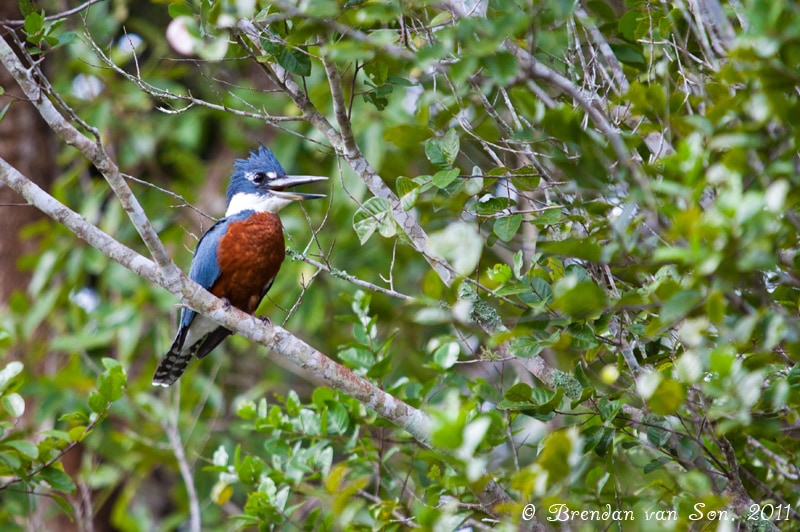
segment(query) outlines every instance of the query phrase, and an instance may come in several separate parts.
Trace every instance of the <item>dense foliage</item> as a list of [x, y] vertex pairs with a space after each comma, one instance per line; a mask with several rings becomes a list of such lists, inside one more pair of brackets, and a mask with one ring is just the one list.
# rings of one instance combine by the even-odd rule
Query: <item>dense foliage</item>
[[[592, 530], [634, 518], [628, 529], [681, 529], [726, 518], [750, 527], [792, 529], [800, 518], [800, 281], [798, 259], [800, 161], [798, 157], [800, 9], [795, 2], [489, 0], [485, 1], [244, 1], [134, 2], [98, 2], [66, 18], [46, 19], [42, 6], [20, 2], [25, 21], [3, 37], [25, 46], [24, 63], [42, 60], [41, 90], [78, 129], [96, 136], [119, 166], [175, 261], [186, 271], [197, 236], [225, 209], [222, 193], [232, 161], [263, 141], [291, 173], [330, 175], [329, 200], [286, 208], [283, 215], [290, 255], [260, 312], [377, 386], [433, 418], [430, 441], [419, 441], [343, 391], [322, 386], [241, 337], [233, 337], [202, 362], [194, 362], [175, 390], [152, 389], [151, 373], [172, 338], [178, 299], [81, 242], [55, 221], [26, 229], [42, 250], [20, 262], [33, 276], [0, 317], [0, 346], [8, 355], [0, 376], [0, 523], [5, 531], [67, 512], [84, 530], [95, 513], [122, 530], [248, 527], [268, 529], [454, 529], [465, 526], [516, 529], [520, 524]], [[78, 151], [59, 140], [59, 180], [50, 193], [119, 241], [146, 255], [139, 236], [103, 177]], [[61, 460], [67, 450], [80, 456], [78, 468], [66, 475]], [[508, 495], [492, 502], [484, 497], [490, 478]]]

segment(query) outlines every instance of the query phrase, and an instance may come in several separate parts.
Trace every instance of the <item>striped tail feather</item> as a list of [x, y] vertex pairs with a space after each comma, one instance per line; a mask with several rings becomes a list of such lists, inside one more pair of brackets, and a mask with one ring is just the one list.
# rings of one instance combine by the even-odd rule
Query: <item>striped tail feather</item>
[[192, 345], [184, 347], [188, 328], [182, 329], [176, 337], [170, 349], [161, 362], [155, 372], [152, 383], [155, 386], [169, 387], [179, 379], [186, 369], [190, 360], [195, 356], [203, 358], [228, 336], [233, 333], [224, 327], [219, 327], [202, 337]]

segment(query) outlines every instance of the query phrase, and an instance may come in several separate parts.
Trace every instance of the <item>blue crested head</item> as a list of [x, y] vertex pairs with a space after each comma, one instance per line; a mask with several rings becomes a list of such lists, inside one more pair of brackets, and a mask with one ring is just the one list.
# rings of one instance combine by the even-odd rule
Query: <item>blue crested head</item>
[[285, 176], [286, 174], [283, 168], [276, 158], [272, 151], [260, 144], [257, 149], [251, 152], [247, 159], [236, 159], [226, 195], [229, 203], [236, 193], [254, 194], [262, 194], [268, 191], [267, 182], [271, 180]]
[[234, 166], [227, 192], [228, 208], [225, 216], [231, 216], [246, 211], [267, 212], [276, 212], [293, 201], [299, 201], [323, 197], [323, 195], [298, 193], [287, 190], [299, 185], [327, 180], [326, 177], [318, 176], [286, 175], [285, 171], [271, 150], [261, 145], [256, 150], [252, 151], [247, 159], [238, 159], [234, 162]]

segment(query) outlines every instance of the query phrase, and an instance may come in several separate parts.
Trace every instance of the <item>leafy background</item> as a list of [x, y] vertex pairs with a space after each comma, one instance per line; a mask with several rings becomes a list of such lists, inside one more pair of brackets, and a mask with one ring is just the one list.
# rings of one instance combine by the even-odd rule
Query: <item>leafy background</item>
[[[30, 280], [7, 300], [0, 322], [2, 418], [0, 441], [0, 522], [5, 530], [61, 525], [80, 529], [341, 529], [573, 527], [592, 531], [597, 522], [548, 522], [548, 510], [564, 503], [572, 510], [630, 510], [637, 530], [717, 525], [706, 512], [720, 510], [748, 527], [791, 529], [798, 518], [798, 411], [800, 396], [797, 247], [797, 140], [800, 16], [795, 2], [512, 1], [463, 2], [126, 2], [96, 2], [70, 17], [46, 20], [64, 5], [19, 3], [24, 24], [7, 24], [6, 41], [16, 37], [43, 66], [54, 97], [100, 135], [177, 263], [187, 271], [195, 241], [224, 209], [224, 185], [233, 161], [261, 142], [272, 148], [289, 172], [330, 175], [329, 199], [290, 207], [282, 214], [291, 253], [260, 312], [383, 389], [434, 417], [433, 447], [427, 448], [346, 394], [323, 387], [261, 348], [237, 336], [188, 371], [177, 388], [163, 393], [150, 387], [152, 371], [172, 338], [178, 300], [123, 268], [52, 221], [41, 221], [23, 230], [39, 247], [17, 261]], [[143, 253], [145, 248], [104, 179], [76, 150], [56, 141], [51, 156], [58, 175], [49, 192], [118, 240]], [[475, 497], [491, 477], [510, 498], [492, 507]], [[303, 110], [276, 78], [276, 71], [295, 81], [309, 105]], [[380, 197], [360, 161], [366, 161], [397, 199]], [[407, 233], [402, 214], [428, 232], [424, 249]], [[327, 118], [343, 133], [337, 145], [308, 111]], [[522, 518], [528, 502], [538, 509], [532, 522]], [[3, 217], [24, 208], [6, 205]], [[659, 510], [668, 520], [646, 519]]]

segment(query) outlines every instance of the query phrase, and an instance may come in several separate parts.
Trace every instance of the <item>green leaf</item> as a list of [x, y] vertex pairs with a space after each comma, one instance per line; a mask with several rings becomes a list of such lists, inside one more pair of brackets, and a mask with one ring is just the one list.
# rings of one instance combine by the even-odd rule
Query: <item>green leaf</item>
[[593, 281], [587, 280], [575, 282], [566, 276], [553, 287], [555, 296], [551, 304], [555, 309], [560, 310], [569, 316], [580, 319], [599, 315], [605, 310], [606, 300], [605, 292]]
[[399, 124], [399, 125], [388, 127], [383, 131], [383, 139], [394, 144], [400, 148], [407, 149], [418, 146], [421, 143], [430, 138], [431, 134], [430, 130], [424, 127], [411, 124]]
[[89, 407], [93, 412], [98, 413], [102, 413], [107, 410], [109, 401], [105, 396], [100, 393], [96, 391], [92, 391], [89, 395], [88, 402]]
[[32, 0], [18, 0], [18, 6], [20, 13], [23, 17], [27, 17], [29, 15], [34, 12], [34, 5]]
[[553, 292], [549, 283], [540, 277], [534, 276], [530, 276], [530, 292], [526, 296], [521, 298], [527, 305], [537, 307], [541, 304], [549, 304], [553, 298]]
[[174, 2], [169, 4], [168, 10], [170, 17], [174, 19], [182, 16], [191, 17], [195, 16], [192, 9], [188, 4], [181, 2]]
[[593, 262], [601, 261], [602, 251], [596, 240], [587, 238], [566, 238], [566, 239], [555, 241], [543, 242], [540, 246], [543, 251], [550, 254], [581, 259]]
[[0, 464], [4, 464], [6, 468], [0, 467], [0, 474], [6, 477], [8, 473], [16, 472], [22, 469], [23, 466], [18, 453], [16, 451], [6, 452], [0, 451]]
[[537, 463], [548, 472], [548, 482], [554, 483], [569, 476], [570, 470], [570, 456], [573, 446], [573, 440], [569, 435], [567, 430], [558, 430], [550, 435], [544, 442], [540, 453], [537, 459]]
[[557, 224], [561, 219], [561, 210], [558, 208], [553, 208], [551, 209], [547, 209], [542, 212], [533, 220], [532, 224], [539, 226], [545, 226]]
[[585, 440], [584, 450], [587, 451], [594, 450], [598, 455], [602, 457], [606, 455], [612, 442], [615, 431], [613, 427], [602, 425], [594, 425], [585, 430], [583, 433]]
[[657, 470], [663, 468], [665, 464], [669, 462], [669, 458], [658, 458], [652, 460], [645, 465], [643, 469], [643, 472], [645, 475]]
[[647, 403], [651, 411], [656, 414], [665, 416], [675, 414], [683, 404], [686, 398], [686, 390], [683, 384], [677, 381], [667, 378], [661, 380], [655, 391], [649, 399]]
[[35, 11], [31, 11], [25, 18], [24, 23], [24, 30], [28, 36], [33, 36], [37, 34], [42, 30], [44, 23], [44, 14]]
[[444, 189], [457, 179], [460, 174], [460, 170], [456, 168], [457, 169], [444, 170], [440, 171], [433, 175], [432, 181], [435, 186], [440, 189]]
[[396, 229], [394, 219], [391, 212], [391, 204], [388, 199], [377, 197], [372, 197], [363, 203], [356, 212], [353, 219], [353, 226], [362, 245], [368, 240], [376, 230], [380, 230], [380, 234], [387, 237], [393, 236]]
[[58, 35], [57, 40], [53, 45], [54, 48], [71, 44], [76, 41], [78, 37], [76, 33], [71, 31], [66, 31]]
[[4, 391], [8, 386], [11, 380], [21, 373], [24, 367], [22, 363], [18, 361], [10, 361], [0, 372], [0, 392]]
[[263, 470], [263, 462], [258, 458], [251, 456], [245, 456], [235, 467], [236, 474], [241, 482], [245, 484], [254, 484], [258, 481]]
[[560, 387], [553, 392], [542, 388], [534, 388], [532, 391], [532, 398], [537, 404], [536, 414], [543, 415], [552, 413], [560, 404], [564, 394], [564, 388]]
[[113, 402], [118, 400], [122, 397], [126, 381], [126, 376], [121, 366], [115, 361], [108, 359], [104, 359], [104, 364], [108, 360], [118, 365], [111, 367], [98, 377], [97, 385], [99, 393], [109, 402]]
[[515, 357], [523, 358], [531, 358], [538, 355], [548, 344], [534, 337], [529, 336], [513, 339], [510, 346], [511, 352]]
[[532, 395], [532, 388], [528, 384], [519, 382], [515, 384], [506, 391], [503, 395], [504, 398], [510, 401], [519, 402], [530, 402]]
[[627, 43], [617, 44], [611, 43], [610, 46], [615, 55], [620, 62], [640, 69], [645, 69], [647, 66], [647, 60], [639, 47]]
[[2, 403], [4, 408], [12, 417], [17, 418], [21, 417], [24, 413], [25, 409], [25, 402], [22, 396], [17, 393], [10, 393], [2, 397]]
[[54, 490], [66, 493], [73, 493], [75, 490], [75, 486], [70, 476], [63, 471], [54, 466], [48, 466], [39, 473], [38, 478], [40, 478], [47, 482], [50, 486]]
[[522, 218], [522, 214], [512, 214], [512, 215], [499, 218], [496, 219], [493, 227], [493, 231], [499, 238], [505, 242], [510, 242], [516, 234], [521, 226]]
[[447, 342], [436, 349], [433, 354], [432, 358], [435, 365], [442, 369], [447, 369], [453, 366], [458, 360], [460, 352], [460, 348], [457, 342]]
[[612, 400], [607, 397], [602, 397], [598, 402], [598, 410], [600, 413], [602, 420], [608, 422], [613, 421], [622, 408], [621, 402], [617, 400]]
[[660, 319], [663, 324], [669, 324], [683, 317], [687, 314], [697, 305], [702, 301], [702, 294], [696, 290], [683, 290], [673, 295], [662, 307], [660, 314]]
[[501, 264], [497, 263], [493, 268], [487, 269], [487, 277], [494, 282], [502, 284], [508, 282], [512, 277], [512, 272], [510, 267], [506, 264]]
[[517, 60], [515, 56], [509, 52], [501, 51], [494, 54], [488, 55], [482, 58], [481, 62], [490, 74], [494, 82], [500, 86], [507, 86], [516, 76], [519, 68]]
[[306, 53], [305, 48], [295, 48], [283, 47], [276, 57], [277, 63], [290, 72], [302, 76], [309, 76], [311, 73], [311, 61], [310, 56]]
[[635, 31], [639, 23], [639, 21], [642, 16], [641, 12], [637, 10], [632, 9], [625, 12], [619, 20], [618, 26], [621, 34], [626, 39], [630, 41], [635, 41], [636, 39]]
[[36, 460], [39, 456], [39, 451], [37, 445], [25, 440], [7, 440], [2, 442], [2, 445], [15, 449], [23, 456], [29, 460]]
[[454, 166], [456, 158], [460, 149], [460, 140], [454, 129], [450, 129], [442, 138], [432, 138], [425, 142], [425, 152], [427, 157], [431, 163], [443, 169], [449, 169]]
[[374, 365], [375, 361], [374, 355], [367, 349], [362, 347], [348, 347], [338, 353], [338, 357], [343, 363], [349, 367], [357, 369], [359, 368], [368, 369]]
[[350, 426], [350, 419], [349, 414], [345, 406], [338, 402], [329, 400], [325, 402], [328, 423], [327, 430], [327, 434], [343, 434], [347, 432]]

